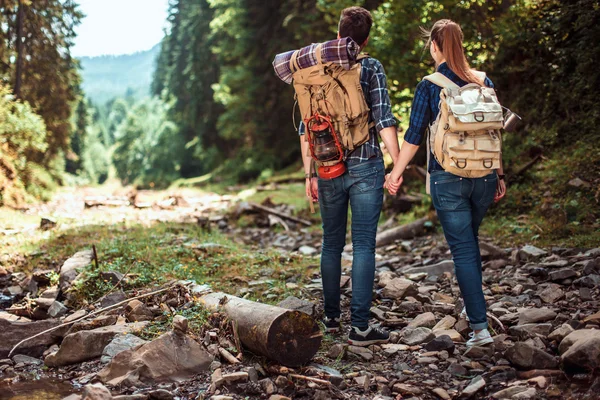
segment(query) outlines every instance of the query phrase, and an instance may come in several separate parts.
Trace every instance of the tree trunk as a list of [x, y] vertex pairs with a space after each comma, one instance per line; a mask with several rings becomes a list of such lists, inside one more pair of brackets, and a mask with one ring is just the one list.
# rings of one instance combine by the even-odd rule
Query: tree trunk
[[16, 75], [14, 91], [16, 98], [20, 99], [21, 97], [22, 76], [23, 72], [23, 61], [24, 51], [23, 40], [24, 10], [24, 6], [21, 0], [18, 1], [17, 23], [17, 27], [16, 48], [17, 52], [16, 69]]
[[396, 240], [402, 239], [407, 240], [425, 234], [426, 229], [425, 224], [433, 219], [429, 217], [425, 217], [408, 224], [387, 230], [377, 234], [376, 243], [377, 247], [383, 246], [392, 243]]
[[200, 302], [204, 304], [209, 310], [223, 312], [236, 323], [239, 337], [242, 344], [254, 353], [276, 361], [283, 365], [291, 367], [298, 367], [310, 361], [320, 347], [322, 335], [317, 324], [311, 316], [302, 312], [289, 310], [279, 307], [258, 303], [222, 293], [212, 293], [200, 297]]

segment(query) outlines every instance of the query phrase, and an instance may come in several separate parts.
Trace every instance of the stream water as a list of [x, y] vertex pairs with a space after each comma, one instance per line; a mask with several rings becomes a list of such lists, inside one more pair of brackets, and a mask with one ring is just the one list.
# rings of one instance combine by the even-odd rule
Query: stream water
[[10, 384], [5, 381], [0, 383], [0, 400], [60, 400], [69, 395], [78, 392], [70, 383], [60, 381], [56, 379], [42, 379], [33, 381], [22, 381]]

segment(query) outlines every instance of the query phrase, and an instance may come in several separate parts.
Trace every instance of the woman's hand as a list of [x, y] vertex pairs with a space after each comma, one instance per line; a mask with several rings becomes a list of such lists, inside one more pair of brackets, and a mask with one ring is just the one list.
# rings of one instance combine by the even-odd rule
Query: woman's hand
[[506, 187], [505, 180], [503, 179], [498, 179], [495, 197], [494, 198], [494, 202], [496, 203], [500, 201], [501, 199], [505, 197], [506, 193]]
[[390, 173], [391, 174], [386, 175], [386, 180], [384, 186], [388, 191], [391, 195], [396, 195], [399, 189], [403, 182], [403, 178], [401, 174], [395, 169]]
[[317, 178], [306, 178], [305, 181], [305, 186], [306, 196], [312, 200], [314, 202], [318, 202], [318, 182]]

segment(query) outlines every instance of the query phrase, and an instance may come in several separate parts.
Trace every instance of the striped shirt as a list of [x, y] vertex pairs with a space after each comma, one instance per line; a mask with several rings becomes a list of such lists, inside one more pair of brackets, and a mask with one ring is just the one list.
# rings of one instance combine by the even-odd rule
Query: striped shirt
[[[345, 155], [346, 163], [351, 164], [359, 163], [376, 157], [382, 157], [382, 153], [379, 145], [378, 134], [382, 129], [397, 125], [397, 122], [392, 112], [390, 99], [387, 84], [387, 80], [383, 66], [377, 59], [369, 57], [361, 60], [361, 74], [360, 81], [366, 102], [370, 109], [369, 123], [374, 122], [375, 126], [370, 131], [369, 140], [365, 143], [351, 152], [347, 151]], [[304, 124], [300, 123], [299, 134], [304, 135]]]

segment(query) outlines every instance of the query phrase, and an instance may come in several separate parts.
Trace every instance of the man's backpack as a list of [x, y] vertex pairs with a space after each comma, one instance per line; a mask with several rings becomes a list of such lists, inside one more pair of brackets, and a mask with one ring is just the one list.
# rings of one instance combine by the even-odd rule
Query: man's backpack
[[[317, 64], [308, 68], [300, 69], [298, 62], [299, 50], [293, 54], [290, 61], [290, 67], [293, 73], [293, 84], [302, 119], [305, 123], [313, 116], [317, 114], [330, 118], [340, 143], [345, 150], [351, 151], [369, 140], [369, 109], [360, 83], [361, 65], [359, 61], [348, 70], [333, 62], [323, 63], [321, 53], [322, 45], [318, 44], [315, 49]], [[362, 54], [357, 57], [357, 61], [369, 56]]]
[[[434, 123], [429, 126], [428, 146], [438, 162], [445, 171], [462, 177], [475, 178], [486, 176], [501, 166], [501, 139], [500, 130], [503, 126], [503, 115], [502, 108], [493, 89], [473, 83], [460, 87], [453, 82], [443, 74], [437, 72], [423, 78], [442, 88], [440, 95], [440, 111]], [[485, 72], [476, 72], [480, 79], [485, 80]]]

